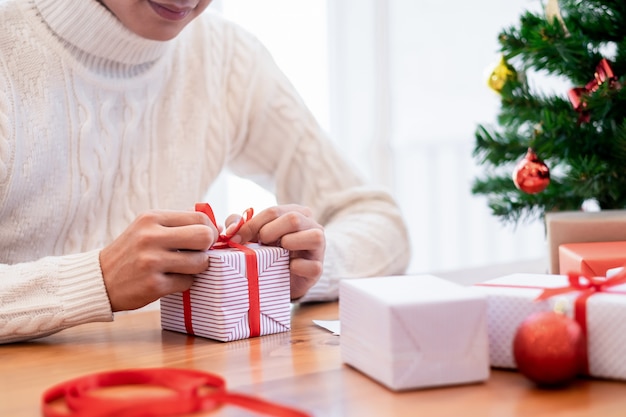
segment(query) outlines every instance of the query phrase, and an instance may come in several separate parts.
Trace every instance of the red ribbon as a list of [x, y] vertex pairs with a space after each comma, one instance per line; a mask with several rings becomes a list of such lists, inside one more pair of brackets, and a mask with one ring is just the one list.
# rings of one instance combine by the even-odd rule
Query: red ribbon
[[603, 83], [608, 82], [611, 88], [619, 88], [618, 78], [613, 72], [609, 62], [607, 59], [603, 58], [598, 64], [592, 80], [583, 87], [576, 87], [569, 90], [568, 95], [571, 102], [575, 110], [580, 113], [579, 119], [579, 123], [589, 122], [590, 118], [589, 112], [586, 109], [586, 102], [584, 101], [584, 97], [597, 91]]
[[[601, 277], [588, 277], [574, 273], [568, 273], [568, 280], [570, 285], [565, 287], [544, 289], [542, 293], [536, 298], [536, 301], [541, 301], [560, 294], [568, 293], [574, 291], [580, 291], [580, 293], [576, 298], [574, 304], [574, 319], [580, 326], [586, 341], [587, 339], [587, 299], [598, 292], [604, 292], [610, 287], [626, 283], [626, 268], [609, 279]], [[583, 357], [582, 369], [585, 374], [589, 375], [589, 366], [588, 355], [585, 353]]]
[[[542, 289], [543, 291], [536, 297], [534, 301], [542, 301], [555, 296], [572, 292], [579, 291], [580, 293], [576, 298], [574, 304], [574, 319], [580, 326], [584, 336], [587, 340], [587, 301], [592, 295], [602, 292], [609, 292], [615, 294], [626, 294], [626, 292], [607, 291], [609, 288], [626, 283], [626, 266], [622, 271], [610, 278], [598, 277], [589, 277], [575, 273], [568, 273], [568, 279], [569, 285], [564, 287], [550, 288], [534, 287], [530, 286], [482, 283], [477, 286], [490, 286], [520, 288]], [[584, 354], [582, 367], [585, 374], [589, 374], [589, 370], [588, 355]]]
[[[44, 417], [169, 417], [214, 410], [226, 404], [240, 406], [267, 415], [279, 417], [311, 417], [302, 411], [245, 395], [227, 392], [224, 379], [216, 375], [194, 370], [170, 368], [145, 368], [102, 372], [81, 377], [58, 384], [45, 391], [42, 397], [42, 410]], [[91, 395], [91, 392], [101, 388], [123, 386], [126, 385], [158, 386], [172, 390], [171, 394], [159, 397], [152, 395], [144, 397], [136, 395], [124, 398]], [[69, 413], [56, 404], [62, 400], [66, 403]]]
[[[257, 259], [255, 251], [246, 246], [231, 241], [231, 238], [234, 236], [244, 223], [251, 219], [253, 215], [253, 209], [249, 207], [237, 224], [229, 234], [221, 234], [212, 249], [235, 248], [244, 252], [246, 264], [246, 273], [248, 281], [248, 287], [249, 305], [248, 318], [250, 333], [250, 337], [256, 337], [260, 335], [260, 302]], [[193, 328], [190, 290], [183, 291], [183, 309], [186, 331], [190, 334], [195, 334]], [[217, 225], [213, 211], [208, 203], [196, 203], [195, 210], [206, 214], [217, 228]]]

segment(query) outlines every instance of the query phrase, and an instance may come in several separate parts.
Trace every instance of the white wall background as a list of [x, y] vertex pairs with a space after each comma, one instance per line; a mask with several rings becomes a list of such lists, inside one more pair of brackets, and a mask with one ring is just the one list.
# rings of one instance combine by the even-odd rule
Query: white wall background
[[[503, 225], [491, 215], [484, 199], [471, 195], [471, 182], [480, 170], [471, 156], [477, 124], [494, 122], [499, 105], [498, 96], [486, 86], [487, 75], [498, 61], [496, 34], [504, 27], [515, 22], [525, 9], [541, 7], [539, 1], [519, 0], [451, 0], [446, 2], [431, 0], [264, 0], [219, 0], [211, 6], [255, 33], [269, 48], [277, 61], [296, 86], [321, 123], [364, 175], [393, 192], [408, 220], [414, 251], [410, 272], [433, 272], [547, 256], [543, 225], [539, 222], [512, 227]], [[216, 210], [219, 217], [254, 205], [256, 211], [274, 203], [272, 196], [244, 181], [226, 175], [209, 195], [210, 201], [221, 201]]]

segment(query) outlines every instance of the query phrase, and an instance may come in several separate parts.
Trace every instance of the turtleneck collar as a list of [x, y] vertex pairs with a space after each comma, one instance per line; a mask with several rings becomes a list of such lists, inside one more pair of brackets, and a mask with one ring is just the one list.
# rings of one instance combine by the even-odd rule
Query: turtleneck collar
[[143, 67], [148, 66], [164, 54], [171, 42], [156, 41], [140, 37], [126, 28], [115, 16], [96, 0], [33, 0], [41, 16], [58, 37], [65, 41], [71, 47], [77, 49], [79, 55], [86, 54], [92, 63], [100, 61], [100, 65], [107, 65], [110, 69], [111, 64], [129, 67]]

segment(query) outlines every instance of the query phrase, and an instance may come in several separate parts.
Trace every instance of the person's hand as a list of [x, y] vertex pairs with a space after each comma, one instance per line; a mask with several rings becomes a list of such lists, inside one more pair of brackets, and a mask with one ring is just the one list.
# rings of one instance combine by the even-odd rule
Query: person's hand
[[[290, 251], [291, 299], [297, 299], [303, 296], [319, 279], [323, 271], [323, 264], [326, 240], [325, 239], [324, 228], [313, 219], [309, 208], [297, 205], [279, 205], [262, 211], [243, 224], [232, 240], [237, 243], [255, 242], [270, 245], [280, 246]], [[239, 220], [241, 216], [231, 215], [226, 221], [226, 234], [228, 235], [230, 231]]]
[[220, 233], [204, 213], [189, 211], [151, 211], [139, 215], [119, 237], [100, 252], [100, 264], [105, 284], [113, 311], [136, 309], [156, 300], [165, 295], [189, 289], [193, 282], [193, 275], [205, 271], [209, 264], [208, 255], [205, 251], [213, 245]]

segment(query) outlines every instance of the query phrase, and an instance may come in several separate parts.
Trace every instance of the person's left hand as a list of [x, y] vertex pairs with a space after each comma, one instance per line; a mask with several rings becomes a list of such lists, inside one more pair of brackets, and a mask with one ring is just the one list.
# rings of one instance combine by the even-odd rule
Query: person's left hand
[[[291, 204], [271, 207], [262, 211], [243, 224], [239, 230], [232, 238], [234, 242], [244, 244], [248, 242], [255, 242], [269, 245], [280, 246], [290, 251], [291, 299], [295, 300], [301, 297], [318, 281], [322, 274], [325, 248], [325, 239], [324, 228], [313, 219], [310, 209], [299, 205]], [[241, 216], [231, 215], [226, 219], [226, 235], [230, 232]]]

